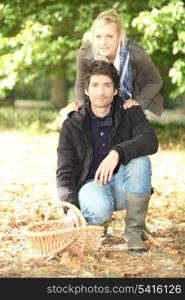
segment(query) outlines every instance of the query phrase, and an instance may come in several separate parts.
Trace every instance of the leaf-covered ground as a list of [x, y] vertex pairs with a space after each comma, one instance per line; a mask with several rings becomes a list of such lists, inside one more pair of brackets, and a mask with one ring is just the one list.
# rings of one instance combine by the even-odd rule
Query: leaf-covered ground
[[48, 210], [56, 201], [55, 175], [56, 163], [56, 149], [58, 141], [58, 133], [38, 134], [32, 134], [9, 131], [0, 133], [0, 164], [1, 168], [0, 179], [0, 277], [7, 277], [69, 277], [90, 277], [94, 278], [103, 277], [165, 277], [185, 277], [185, 194], [185, 151], [176, 149], [172, 150], [161, 148], [157, 154], [151, 156], [153, 171], [153, 185], [156, 191], [152, 196], [147, 217], [148, 228], [155, 234], [147, 242], [150, 251], [142, 254], [128, 254], [125, 243], [122, 237], [122, 233], [124, 226], [124, 212], [115, 213], [108, 227], [107, 236], [103, 237], [100, 252], [95, 255], [86, 254], [79, 257], [71, 254], [66, 251], [56, 256], [43, 259], [34, 259], [29, 257], [29, 249], [23, 235], [24, 226], [43, 219]]

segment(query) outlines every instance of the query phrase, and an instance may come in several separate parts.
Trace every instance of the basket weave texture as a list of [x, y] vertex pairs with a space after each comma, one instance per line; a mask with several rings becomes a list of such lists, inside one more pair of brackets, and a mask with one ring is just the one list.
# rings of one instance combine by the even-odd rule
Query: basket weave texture
[[31, 252], [31, 256], [36, 258], [43, 257], [52, 256], [59, 253], [64, 250], [79, 254], [91, 252], [96, 252], [99, 250], [101, 243], [101, 236], [103, 232], [104, 228], [102, 226], [94, 225], [87, 225], [84, 217], [80, 210], [74, 205], [70, 203], [66, 202], [61, 202], [61, 205], [69, 208], [79, 217], [80, 221], [80, 227], [66, 228], [64, 222], [63, 217], [58, 220], [48, 220], [50, 216], [52, 211], [57, 207], [55, 206], [51, 207], [45, 217], [44, 221], [32, 223], [25, 227], [23, 234], [29, 245]]

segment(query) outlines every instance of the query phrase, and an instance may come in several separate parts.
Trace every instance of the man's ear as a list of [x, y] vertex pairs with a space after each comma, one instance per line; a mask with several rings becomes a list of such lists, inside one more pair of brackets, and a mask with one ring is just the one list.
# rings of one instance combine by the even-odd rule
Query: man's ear
[[114, 96], [118, 94], [118, 90], [116, 89], [114, 92]]
[[85, 89], [85, 93], [88, 97], [89, 95], [89, 93], [87, 89]]

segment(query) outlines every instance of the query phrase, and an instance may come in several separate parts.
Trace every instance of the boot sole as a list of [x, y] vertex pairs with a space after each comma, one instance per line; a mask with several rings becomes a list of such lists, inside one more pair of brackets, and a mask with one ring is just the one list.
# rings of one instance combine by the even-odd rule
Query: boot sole
[[145, 252], [149, 249], [141, 248], [134, 248], [136, 249], [132, 248], [127, 250], [129, 251], [127, 252], [134, 253], [140, 253]]

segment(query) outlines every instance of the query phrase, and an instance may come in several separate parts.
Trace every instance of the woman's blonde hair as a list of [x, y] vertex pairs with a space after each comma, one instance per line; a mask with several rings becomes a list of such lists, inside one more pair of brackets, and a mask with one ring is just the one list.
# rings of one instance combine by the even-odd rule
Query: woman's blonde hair
[[99, 25], [104, 25], [110, 23], [111, 23], [115, 24], [119, 35], [120, 35], [124, 43], [126, 42], [126, 34], [121, 20], [116, 11], [114, 9], [112, 10], [105, 11], [99, 14], [94, 21], [91, 28], [91, 36], [93, 36], [93, 32], [96, 26]]

